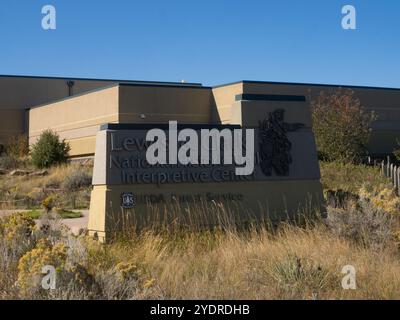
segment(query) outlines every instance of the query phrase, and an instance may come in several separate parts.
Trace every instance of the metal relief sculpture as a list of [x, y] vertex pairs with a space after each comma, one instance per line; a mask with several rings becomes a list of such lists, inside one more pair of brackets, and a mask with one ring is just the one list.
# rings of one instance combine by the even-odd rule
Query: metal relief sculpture
[[267, 119], [259, 123], [260, 129], [260, 153], [261, 161], [260, 165], [263, 172], [266, 176], [272, 176], [273, 170], [277, 176], [285, 176], [289, 175], [289, 168], [292, 161], [291, 153], [292, 145], [287, 136], [287, 132], [292, 132], [304, 127], [304, 124], [298, 123], [284, 123], [284, 109], [279, 109], [270, 113]]

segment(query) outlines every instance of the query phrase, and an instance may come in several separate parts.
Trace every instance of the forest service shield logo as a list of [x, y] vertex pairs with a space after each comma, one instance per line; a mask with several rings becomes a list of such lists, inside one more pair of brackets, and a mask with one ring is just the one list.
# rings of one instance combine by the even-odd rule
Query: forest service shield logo
[[133, 194], [134, 193], [125, 193], [121, 194], [121, 207], [125, 209], [130, 209], [134, 207], [135, 205], [135, 198]]

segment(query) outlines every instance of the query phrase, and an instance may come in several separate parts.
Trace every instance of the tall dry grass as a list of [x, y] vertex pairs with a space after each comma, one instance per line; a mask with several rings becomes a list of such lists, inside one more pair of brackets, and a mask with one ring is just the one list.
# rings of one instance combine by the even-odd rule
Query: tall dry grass
[[[272, 228], [267, 225], [251, 225], [241, 229], [232, 224], [209, 229], [188, 230], [184, 228], [149, 228], [140, 232], [136, 230], [110, 244], [103, 245], [84, 236], [74, 237], [56, 225], [26, 233], [27, 220], [21, 217], [0, 223], [0, 265], [2, 273], [0, 277], [0, 298], [49, 299], [400, 299], [400, 257], [399, 244], [395, 241], [396, 222], [386, 214], [367, 205], [352, 206], [347, 209], [329, 208], [328, 219], [303, 220], [301, 224], [284, 222]], [[55, 260], [60, 271], [56, 291], [46, 291], [40, 288], [39, 266]], [[343, 290], [341, 283], [344, 276], [341, 272], [345, 265], [353, 265], [356, 270], [357, 290]]]
[[[300, 219], [278, 224], [264, 217], [256, 223], [252, 216], [244, 214], [238, 217], [219, 204], [204, 204], [185, 208], [178, 205], [171, 207], [150, 206], [146, 215], [121, 215], [124, 237], [117, 237], [113, 243], [103, 245], [85, 236], [74, 237], [57, 224], [47, 223], [48, 228], [25, 232], [32, 222], [21, 216], [0, 222], [0, 299], [233, 299], [400, 299], [400, 237], [395, 238], [399, 229], [399, 215], [389, 214], [366, 199], [349, 199], [343, 207], [328, 207], [328, 218], [315, 217], [315, 212], [310, 208], [304, 212]], [[48, 260], [57, 263], [60, 271], [56, 290], [44, 291], [40, 286], [39, 267]], [[346, 290], [342, 289], [342, 267], [352, 264], [356, 271], [356, 290]], [[68, 174], [67, 169], [59, 168], [52, 173], [57, 177]], [[140, 224], [146, 227], [139, 229], [134, 227]], [[358, 186], [354, 185], [350, 191], [356, 191]], [[339, 172], [344, 180], [348, 177]], [[339, 169], [330, 167], [328, 171]]]
[[[353, 299], [400, 299], [400, 264], [398, 248], [393, 244], [376, 251], [373, 247], [365, 246], [330, 231], [323, 223], [316, 226], [303, 228], [286, 224], [273, 234], [265, 229], [243, 233], [227, 231], [216, 233], [186, 234], [168, 237], [150, 232], [140, 235], [137, 239], [122, 243], [113, 244], [108, 248], [109, 254], [118, 259], [139, 262], [144, 265], [155, 280], [160, 294], [167, 298], [178, 299]], [[347, 265], [353, 265], [357, 271], [357, 290], [343, 290], [341, 283], [342, 278], [341, 269]]]

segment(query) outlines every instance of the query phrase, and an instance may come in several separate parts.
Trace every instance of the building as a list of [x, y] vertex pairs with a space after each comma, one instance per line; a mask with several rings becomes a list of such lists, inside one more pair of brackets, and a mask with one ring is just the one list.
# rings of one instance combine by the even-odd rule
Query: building
[[[11, 136], [21, 134], [28, 134], [30, 143], [34, 143], [42, 131], [49, 128], [57, 132], [71, 144], [71, 157], [93, 156], [95, 148], [95, 135], [103, 123], [164, 123], [170, 120], [176, 120], [181, 123], [206, 123], [241, 124], [244, 119], [251, 122], [252, 112], [250, 108], [268, 104], [278, 107], [293, 102], [303, 102], [305, 107], [309, 107], [309, 101], [317, 96], [322, 91], [328, 91], [340, 87], [331, 85], [244, 81], [213, 87], [207, 87], [197, 83], [177, 83], [136, 81], [16, 76], [0, 76], [0, 144], [5, 145]], [[342, 86], [352, 89], [367, 110], [373, 110], [379, 118], [374, 124], [368, 152], [374, 155], [390, 154], [397, 145], [397, 140], [400, 136], [400, 89], [350, 86]]]

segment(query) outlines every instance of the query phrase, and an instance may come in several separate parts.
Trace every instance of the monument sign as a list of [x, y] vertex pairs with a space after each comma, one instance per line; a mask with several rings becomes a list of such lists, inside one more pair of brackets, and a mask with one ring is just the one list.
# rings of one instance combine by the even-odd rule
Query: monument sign
[[[129, 216], [134, 214], [144, 217], [149, 214], [149, 207], [167, 208], [171, 205], [179, 204], [183, 211], [186, 206], [197, 204], [206, 208], [208, 203], [219, 204], [237, 216], [280, 219], [294, 216], [306, 208], [321, 208], [323, 198], [314, 137], [309, 124], [295, 121], [290, 122], [285, 119], [286, 109], [270, 109], [255, 126], [182, 124], [172, 121], [167, 124], [109, 124], [103, 125], [97, 135], [93, 183], [89, 223], [89, 232], [104, 242], [113, 233], [121, 230], [123, 222], [129, 220]], [[212, 211], [203, 213], [213, 215]]]

